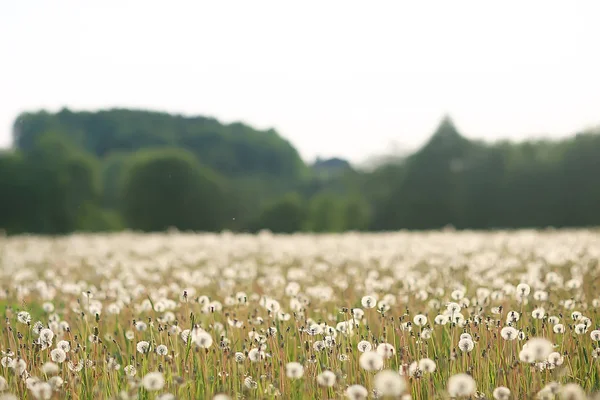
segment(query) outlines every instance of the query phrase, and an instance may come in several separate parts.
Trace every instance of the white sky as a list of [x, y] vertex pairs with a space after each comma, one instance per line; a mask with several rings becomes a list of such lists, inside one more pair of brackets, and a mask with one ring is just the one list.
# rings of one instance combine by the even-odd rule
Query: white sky
[[389, 150], [393, 141], [403, 148], [413, 148], [425, 142], [445, 112], [450, 114], [466, 137], [487, 139], [566, 135], [600, 122], [600, 1], [585, 1], [362, 1], [193, 1], [107, 0], [97, 1], [3, 1], [0, 7], [0, 145], [9, 146], [12, 122], [20, 111], [44, 108], [55, 111], [64, 106], [74, 109], [93, 109], [117, 106], [155, 109], [179, 113], [209, 115], [226, 122], [241, 120], [260, 128], [274, 127], [297, 147], [306, 160], [318, 155], [347, 157], [356, 162]]

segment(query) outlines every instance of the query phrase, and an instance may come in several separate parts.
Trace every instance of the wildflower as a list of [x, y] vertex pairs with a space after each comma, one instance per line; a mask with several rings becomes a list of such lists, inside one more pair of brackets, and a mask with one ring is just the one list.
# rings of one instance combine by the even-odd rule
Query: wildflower
[[502, 328], [501, 333], [501, 337], [505, 340], [513, 340], [517, 339], [518, 333], [517, 329], [514, 328], [510, 326], [506, 326]]
[[395, 347], [388, 343], [382, 343], [378, 345], [376, 350], [378, 354], [385, 358], [390, 358], [394, 356], [395, 352]]
[[532, 351], [528, 348], [523, 348], [519, 353], [519, 358], [521, 362], [528, 363], [532, 363], [535, 361], [535, 357]]
[[458, 346], [462, 352], [470, 352], [472, 351], [474, 347], [474, 342], [470, 339], [466, 338], [460, 340]]
[[364, 386], [357, 384], [353, 384], [355, 385], [351, 385], [347, 388], [345, 393], [348, 398], [352, 400], [366, 400], [368, 397], [369, 392], [368, 391]]
[[335, 346], [336, 342], [335, 336], [331, 336], [329, 335], [324, 337], [324, 343], [326, 347], [330, 348], [334, 346]]
[[426, 316], [422, 314], [417, 314], [413, 319], [414, 324], [417, 326], [423, 326], [427, 324], [427, 318]]
[[454, 290], [451, 294], [451, 298], [456, 301], [458, 301], [462, 299], [464, 297], [465, 293], [463, 290]]
[[453, 302], [449, 302], [446, 307], [447, 307], [447, 311], [449, 312], [452, 320], [454, 320], [452, 317], [455, 314], [460, 312], [461, 308], [461, 306], [457, 303]]
[[450, 318], [446, 315], [445, 315], [439, 314], [441, 315], [437, 315], [434, 319], [434, 323], [437, 325], [444, 325], [448, 323]]
[[365, 308], [372, 308], [376, 307], [377, 303], [377, 299], [373, 296], [367, 295], [369, 296], [364, 296], [361, 300], [361, 305]]
[[147, 325], [145, 322], [141, 321], [136, 321], [135, 326], [136, 330], [140, 332], [142, 332], [146, 331], [148, 326]]
[[526, 343], [526, 347], [531, 350], [532, 353], [536, 360], [537, 361], [546, 361], [548, 357], [553, 350], [553, 346], [551, 342], [544, 338], [532, 338]]
[[545, 291], [540, 290], [536, 290], [533, 296], [536, 301], [546, 301], [548, 298], [548, 293]]
[[577, 321], [581, 319], [583, 315], [582, 313], [578, 311], [575, 311], [571, 313], [571, 317], [573, 321]]
[[158, 355], [162, 356], [167, 355], [168, 351], [168, 349], [166, 345], [162, 344], [158, 346], [157, 346], [155, 350]]
[[64, 384], [64, 380], [59, 376], [53, 376], [48, 379], [48, 383], [51, 385], [52, 389], [56, 391], [60, 389], [63, 385]]
[[516, 322], [520, 319], [520, 315], [518, 312], [513, 310], [514, 311], [509, 311], [506, 318], [506, 323], [509, 324]]
[[507, 387], [501, 386], [496, 388], [495, 388], [493, 392], [493, 396], [495, 400], [509, 400], [511, 392], [510, 391]]
[[460, 373], [450, 377], [447, 385], [448, 391], [451, 397], [465, 397], [472, 396], [476, 391], [476, 383], [474, 379], [469, 375], [464, 373]]
[[30, 387], [31, 392], [34, 398], [38, 400], [50, 400], [52, 396], [53, 392], [52, 387], [49, 383], [45, 382], [38, 382]]
[[364, 317], [365, 311], [359, 308], [353, 308], [352, 311], [352, 315], [353, 319], [358, 320], [360, 320]]
[[63, 363], [66, 359], [66, 355], [65, 351], [60, 348], [54, 348], [50, 353], [51, 358], [53, 362], [58, 363]]
[[244, 386], [249, 389], [255, 389], [258, 387], [258, 383], [257, 382], [253, 380], [251, 376], [247, 376], [244, 380]]
[[157, 391], [163, 388], [165, 384], [165, 380], [164, 375], [160, 372], [150, 372], [145, 375], [142, 380], [142, 385], [146, 390], [151, 391]]
[[18, 376], [24, 375], [27, 369], [27, 364], [24, 359], [20, 358], [18, 359], [12, 359], [8, 365], [8, 367], [12, 368]]
[[249, 358], [251, 362], [257, 362], [265, 359], [265, 353], [256, 348], [252, 348], [248, 353], [248, 358]]
[[436, 369], [436, 362], [428, 358], [422, 358], [418, 363], [418, 368], [424, 372], [425, 373], [433, 373]]
[[553, 352], [548, 355], [548, 362], [554, 365], [555, 366], [559, 366], [563, 364], [564, 360], [564, 358], [560, 353], [556, 352]]
[[318, 324], [312, 324], [306, 331], [308, 334], [312, 336], [321, 334], [323, 332], [323, 328]]
[[336, 374], [331, 371], [327, 370], [320, 373], [317, 377], [317, 383], [321, 386], [327, 387], [331, 387], [335, 385], [336, 379]]
[[584, 324], [579, 324], [575, 325], [575, 333], [579, 335], [585, 334], [587, 331], [587, 326]]
[[304, 373], [304, 368], [300, 363], [296, 362], [291, 362], [286, 364], [286, 376], [289, 378], [294, 379], [298, 379], [302, 377]]
[[594, 341], [600, 341], [600, 330], [593, 330], [590, 334], [591, 339]]
[[561, 334], [565, 332], [565, 329], [563, 324], [557, 324], [553, 326], [553, 332], [557, 334]]
[[516, 290], [517, 295], [523, 297], [527, 297], [530, 293], [531, 289], [529, 285], [525, 283], [519, 283], [521, 284], [517, 285]]
[[21, 311], [17, 313], [17, 321], [23, 324], [29, 324], [31, 321], [31, 315], [26, 311]]
[[53, 304], [50, 302], [44, 302], [42, 305], [43, 310], [47, 313], [52, 313], [54, 310], [55, 309]]
[[84, 365], [83, 359], [82, 361], [81, 359], [76, 363], [78, 364], [72, 363], [74, 362], [70, 360], [67, 362], [67, 366], [71, 372], [79, 372], [83, 369]]
[[191, 334], [192, 340], [198, 347], [203, 348], [209, 348], [212, 346], [213, 340], [211, 335], [205, 331], [197, 329], [194, 329]]
[[56, 348], [63, 350], [66, 354], [67, 353], [70, 351], [70, 344], [68, 341], [62, 340], [58, 342], [57, 341]]
[[368, 351], [361, 354], [359, 358], [359, 363], [361, 367], [367, 371], [373, 371], [382, 369], [384, 364], [384, 359], [382, 355], [377, 352], [372, 351]]
[[586, 400], [587, 396], [584, 390], [578, 384], [574, 383], [569, 383], [564, 385], [560, 388], [559, 392], [561, 396], [561, 399], [576, 400]]
[[41, 372], [45, 375], [49, 376], [57, 374], [59, 372], [60, 368], [56, 363], [48, 361], [49, 362], [44, 363], [41, 368]]
[[121, 366], [116, 360], [114, 357], [109, 357], [107, 361], [107, 370], [109, 371], [113, 371], [120, 370]]
[[535, 309], [534, 309], [532, 313], [532, 317], [535, 319], [543, 319], [545, 315], [545, 311], [543, 307], [539, 307]]
[[136, 348], [138, 352], [144, 354], [149, 352], [150, 346], [149, 342], [145, 341], [139, 341], [136, 346]]
[[374, 385], [376, 390], [383, 396], [397, 397], [404, 393], [406, 389], [406, 383], [403, 378], [397, 373], [393, 371], [389, 370], [384, 370], [376, 374], [374, 378]]
[[318, 352], [319, 352], [326, 348], [326, 346], [324, 342], [320, 340], [319, 341], [315, 341], [313, 344], [313, 349]]
[[125, 373], [127, 375], [131, 377], [135, 376], [137, 372], [137, 370], [135, 366], [133, 365], [128, 365], [124, 367], [123, 370]]

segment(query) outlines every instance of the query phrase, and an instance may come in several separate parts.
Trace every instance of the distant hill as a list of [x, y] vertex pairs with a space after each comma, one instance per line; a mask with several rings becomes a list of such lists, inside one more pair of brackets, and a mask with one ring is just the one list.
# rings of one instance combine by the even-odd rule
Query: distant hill
[[313, 172], [316, 177], [327, 178], [340, 176], [345, 172], [352, 170], [351, 164], [346, 160], [339, 158], [331, 158], [327, 159], [317, 158], [315, 162], [310, 166]]
[[71, 142], [100, 158], [115, 152], [131, 152], [148, 147], [182, 147], [193, 152], [201, 162], [227, 177], [235, 177], [252, 175], [277, 177], [284, 179], [297, 179], [307, 174], [307, 168], [296, 149], [273, 129], [261, 131], [239, 122], [228, 124], [224, 124], [213, 118], [200, 116], [190, 117], [150, 111], [121, 109], [102, 110], [97, 112], [81, 111], [75, 112], [65, 108], [58, 113], [49, 113], [45, 111], [29, 112], [19, 115], [14, 124], [13, 133], [14, 144], [19, 150], [28, 151], [33, 147], [36, 138], [47, 132], [53, 132], [64, 136]]

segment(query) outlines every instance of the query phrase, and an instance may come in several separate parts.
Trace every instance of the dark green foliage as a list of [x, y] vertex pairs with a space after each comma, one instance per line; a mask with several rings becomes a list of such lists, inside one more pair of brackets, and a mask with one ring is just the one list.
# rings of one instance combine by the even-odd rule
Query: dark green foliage
[[25, 151], [30, 150], [38, 136], [49, 129], [60, 132], [72, 143], [101, 158], [113, 152], [130, 152], [149, 147], [182, 147], [194, 153], [203, 164], [228, 177], [238, 177], [256, 174], [283, 179], [299, 179], [307, 173], [306, 168], [294, 147], [273, 130], [259, 131], [240, 123], [224, 125], [212, 118], [200, 117], [187, 117], [157, 112], [117, 109], [94, 112], [72, 112], [66, 108], [55, 114], [43, 112], [21, 114], [15, 122], [13, 138], [16, 147]]
[[264, 208], [253, 230], [268, 229], [275, 233], [292, 233], [302, 230], [307, 216], [307, 207], [301, 196], [296, 193], [288, 193], [281, 198], [273, 202]]
[[37, 137], [29, 152], [22, 155], [17, 153], [5, 155], [2, 159], [0, 170], [0, 180], [4, 181], [7, 189], [2, 188], [2, 193], [7, 195], [2, 211], [8, 215], [0, 220], [0, 225], [9, 232], [67, 233], [84, 227], [84, 216], [89, 219], [90, 207], [98, 201], [101, 187], [98, 164], [94, 158], [76, 148], [61, 135], [53, 133], [46, 133]]
[[56, 234], [80, 230], [105, 231], [127, 228], [154, 231], [175, 227], [185, 230], [218, 231], [224, 229], [251, 231], [266, 229], [280, 233], [301, 231], [332, 232], [360, 230], [435, 229], [450, 224], [460, 229], [598, 226], [600, 221], [600, 130], [591, 130], [561, 141], [498, 142], [490, 144], [469, 140], [462, 136], [449, 118], [445, 118], [425, 146], [410, 156], [388, 163], [368, 172], [357, 170], [343, 159], [318, 160], [308, 168], [292, 145], [272, 130], [260, 131], [240, 123], [224, 125], [212, 118], [175, 116], [162, 113], [116, 109], [96, 112], [72, 112], [65, 109], [55, 114], [43, 112], [20, 114], [14, 125], [15, 151], [0, 153], [0, 228], [10, 234], [28, 232]]
[[192, 153], [182, 149], [150, 149], [134, 154], [124, 174], [121, 190], [122, 212], [129, 227], [146, 231], [162, 231], [172, 227], [182, 230], [216, 231], [223, 227], [227, 200], [222, 178], [206, 168], [201, 166]]

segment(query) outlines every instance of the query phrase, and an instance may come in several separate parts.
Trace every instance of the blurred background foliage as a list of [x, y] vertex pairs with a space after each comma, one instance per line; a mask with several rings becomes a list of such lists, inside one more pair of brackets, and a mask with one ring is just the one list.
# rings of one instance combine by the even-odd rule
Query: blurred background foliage
[[0, 228], [10, 234], [27, 233], [62, 234], [74, 231], [109, 231], [125, 229], [160, 231], [172, 228], [201, 231], [257, 231], [264, 229], [284, 233], [303, 231], [326, 232], [362, 230], [435, 229], [450, 225], [459, 229], [600, 226], [600, 129], [591, 129], [563, 140], [484, 143], [467, 139], [458, 132], [450, 118], [446, 117], [421, 149], [405, 157], [389, 158], [368, 170], [355, 167], [343, 159], [319, 159], [307, 166], [294, 146], [273, 130], [260, 131], [241, 123], [223, 124], [213, 118], [180, 116], [148, 111], [117, 109], [94, 112], [74, 112], [64, 109], [57, 113], [39, 112], [22, 113], [15, 121], [13, 132], [14, 148], [0, 153]]

